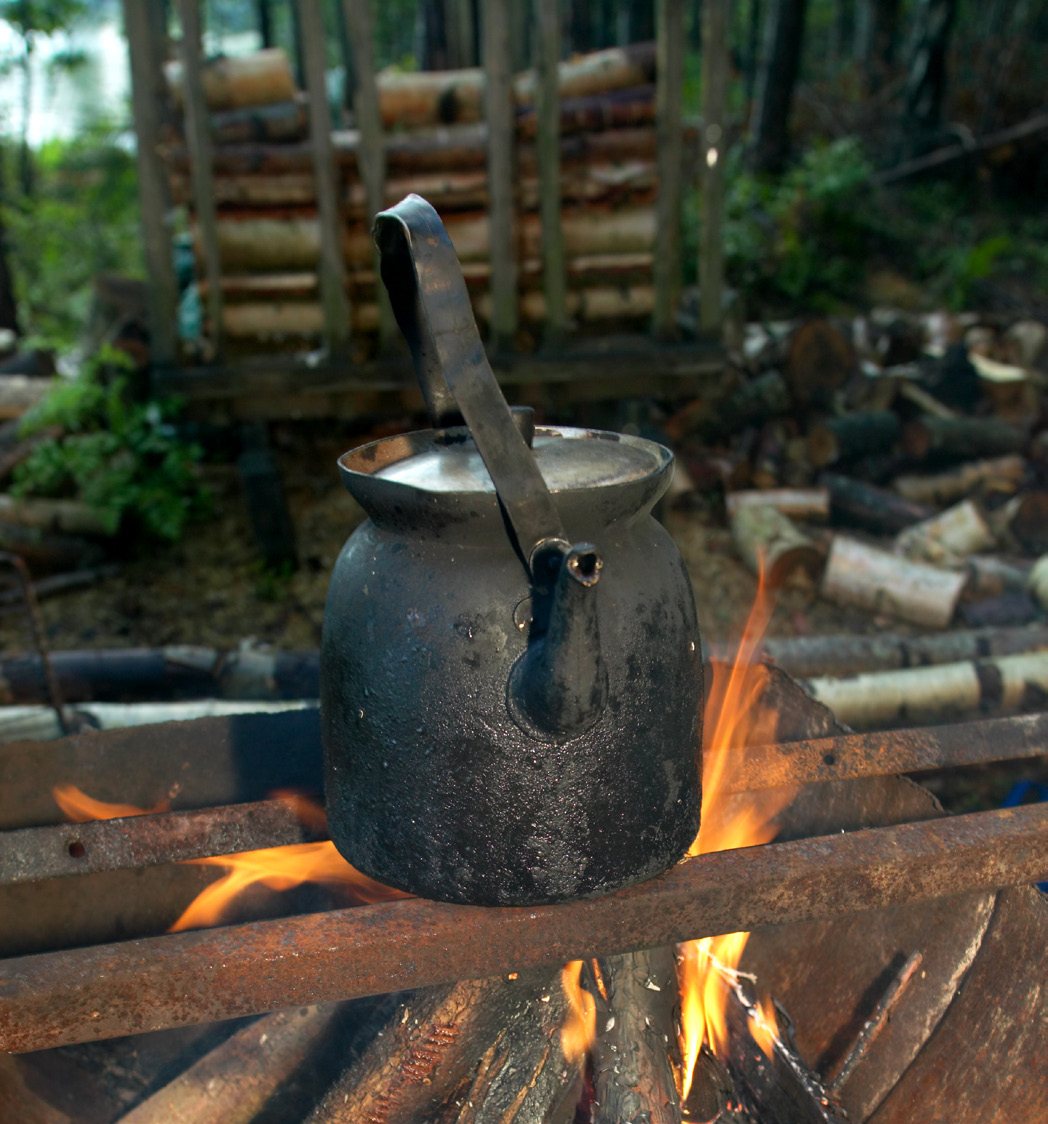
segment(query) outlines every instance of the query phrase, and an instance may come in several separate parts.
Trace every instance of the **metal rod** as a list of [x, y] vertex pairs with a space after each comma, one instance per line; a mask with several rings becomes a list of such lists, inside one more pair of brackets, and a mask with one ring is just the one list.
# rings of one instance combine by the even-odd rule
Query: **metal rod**
[[917, 951], [912, 953], [879, 1000], [870, 1018], [865, 1021], [857, 1038], [835, 1074], [827, 1082], [827, 1089], [837, 1096], [886, 1025], [893, 1011], [912, 980], [923, 959], [922, 953]]
[[198, 810], [171, 812], [0, 832], [0, 885], [37, 881], [58, 876], [127, 869], [291, 844], [324, 837], [308, 833], [289, 806], [278, 799]]
[[1048, 874], [1048, 804], [1026, 806], [711, 854], [686, 860], [661, 876], [607, 897], [553, 906], [494, 908], [456, 906], [416, 899], [10, 959], [0, 965], [0, 1051], [20, 1052], [321, 1002], [487, 976], [724, 933], [841, 915], [940, 897], [1033, 882]]
[[[306, 837], [290, 811], [276, 800], [94, 822], [87, 824], [27, 828], [0, 833], [0, 885], [103, 870], [117, 870], [300, 842]], [[726, 791], [737, 792], [975, 764], [1048, 753], [1048, 713], [925, 729], [849, 735], [748, 748], [735, 773], [726, 779]], [[84, 852], [74, 857], [68, 849], [77, 840]]]
[[727, 778], [727, 791], [742, 792], [768, 788], [956, 767], [1047, 754], [1048, 750], [1048, 712], [925, 728], [872, 732], [750, 747], [740, 756], [736, 770]]

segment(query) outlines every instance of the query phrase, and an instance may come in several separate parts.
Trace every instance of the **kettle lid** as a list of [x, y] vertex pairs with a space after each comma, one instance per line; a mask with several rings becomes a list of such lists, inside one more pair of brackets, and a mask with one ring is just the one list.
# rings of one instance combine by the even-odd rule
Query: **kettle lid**
[[[635, 482], [663, 472], [674, 459], [670, 451], [652, 440], [613, 432], [569, 427], [539, 426], [535, 430], [532, 452], [546, 486], [552, 493], [593, 489]], [[389, 460], [372, 472], [377, 477], [428, 492], [441, 493], [494, 493], [496, 488], [475, 443], [465, 428], [433, 432], [433, 439], [401, 459]]]

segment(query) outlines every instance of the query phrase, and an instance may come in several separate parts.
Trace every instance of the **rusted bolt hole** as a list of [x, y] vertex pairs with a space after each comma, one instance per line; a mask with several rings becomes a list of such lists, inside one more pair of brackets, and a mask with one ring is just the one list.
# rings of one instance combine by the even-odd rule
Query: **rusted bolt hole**
[[824, 755], [824, 761], [825, 765], [830, 766], [834, 766], [836, 763], [836, 756], [832, 753], [828, 753]]
[[68, 852], [71, 857], [79, 859], [85, 857], [86, 853], [86, 849], [83, 843], [78, 839], [74, 839], [68, 843]]

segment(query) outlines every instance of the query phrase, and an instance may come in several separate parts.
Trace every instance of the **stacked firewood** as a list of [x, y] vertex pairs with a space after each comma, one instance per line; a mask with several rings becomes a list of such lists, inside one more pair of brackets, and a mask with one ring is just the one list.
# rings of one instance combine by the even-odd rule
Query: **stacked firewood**
[[[724, 492], [724, 512], [737, 552], [754, 573], [762, 566], [771, 586], [803, 585], [830, 602], [867, 611], [879, 624], [901, 621], [924, 631], [958, 625], [979, 631], [980, 645], [969, 655], [995, 658], [994, 668], [968, 667], [955, 710], [1017, 708], [1048, 688], [1048, 656], [1020, 655], [1006, 633], [999, 659], [993, 654], [994, 632], [1042, 620], [1048, 604], [1048, 446], [1043, 426], [1048, 385], [1048, 328], [1041, 322], [939, 314], [920, 316], [881, 312], [848, 322], [817, 319], [782, 325], [751, 325], [740, 339], [732, 379], [719, 395], [687, 405], [670, 422], [695, 496]], [[940, 681], [924, 687], [924, 701], [901, 701], [898, 683], [874, 715], [849, 702], [846, 720], [869, 724], [915, 716], [915, 708], [942, 714]], [[865, 681], [855, 689], [869, 701], [877, 692]]]
[[[249, 352], [283, 342], [294, 348], [319, 338], [324, 323], [316, 273], [321, 239], [306, 110], [281, 51], [262, 51], [243, 60], [217, 59], [205, 69], [205, 89], [213, 114], [214, 168], [226, 338]], [[583, 323], [646, 317], [653, 307], [652, 248], [655, 225], [654, 43], [598, 52], [560, 64], [561, 198], [568, 280], [568, 315]], [[383, 72], [376, 83], [385, 132], [386, 200], [389, 205], [415, 190], [439, 211], [462, 263], [478, 319], [484, 323], [489, 313], [489, 249], [486, 128], [483, 121], [484, 71], [470, 70], [416, 73]], [[516, 236], [520, 320], [527, 326], [546, 319], [541, 272], [534, 72], [517, 75]], [[368, 216], [359, 164], [360, 134], [351, 128], [332, 135], [343, 224], [341, 246], [355, 333], [375, 332], [379, 319]], [[165, 147], [175, 201], [188, 205], [195, 230], [188, 149], [177, 132]], [[169, 85], [178, 100], [180, 77], [176, 68], [169, 71]]]

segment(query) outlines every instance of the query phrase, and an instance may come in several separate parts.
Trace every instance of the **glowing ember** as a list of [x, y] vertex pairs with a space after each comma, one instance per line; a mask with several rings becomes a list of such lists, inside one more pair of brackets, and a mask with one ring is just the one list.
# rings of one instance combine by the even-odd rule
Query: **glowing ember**
[[[777, 714], [758, 702], [769, 672], [761, 665], [750, 664], [768, 622], [774, 605], [761, 572], [757, 597], [746, 623], [734, 665], [727, 671], [716, 664], [704, 722], [702, 817], [700, 831], [688, 854], [693, 855], [766, 843], [776, 835], [772, 820], [793, 795], [791, 790], [770, 791], [744, 796], [730, 795], [732, 772], [740, 765], [745, 744], [760, 744], [775, 740]], [[692, 1082], [696, 1062], [704, 1042], [719, 1058], [727, 1056], [726, 1006], [730, 981], [741, 958], [749, 934], [734, 933], [679, 945], [678, 973], [681, 987], [682, 1102], [686, 1101]]]
[[[170, 932], [218, 924], [230, 904], [241, 894], [257, 884], [276, 891], [289, 890], [306, 881], [348, 890], [355, 903], [364, 904], [398, 899], [412, 896], [377, 882], [362, 874], [341, 857], [331, 841], [287, 845], [227, 855], [185, 860], [189, 864], [218, 866], [226, 869], [227, 873], [202, 891], [175, 922]], [[94, 800], [71, 784], [53, 788], [53, 796], [66, 816], [73, 822], [141, 815], [170, 810], [167, 801], [151, 809]], [[326, 820], [322, 806], [301, 795], [290, 792], [276, 792], [273, 797], [288, 806], [300, 821], [312, 830], [326, 830]]]
[[88, 796], [75, 785], [56, 785], [52, 790], [53, 797], [61, 810], [71, 822], [80, 823], [92, 821], [152, 814], [168, 811], [170, 806], [166, 800], [153, 807], [144, 809], [133, 805], [100, 801]]
[[561, 1033], [562, 1050], [567, 1060], [581, 1064], [595, 1039], [596, 1005], [594, 997], [582, 987], [580, 982], [583, 962], [577, 959], [565, 965], [562, 971], [561, 982], [570, 1005], [570, 1012]]

